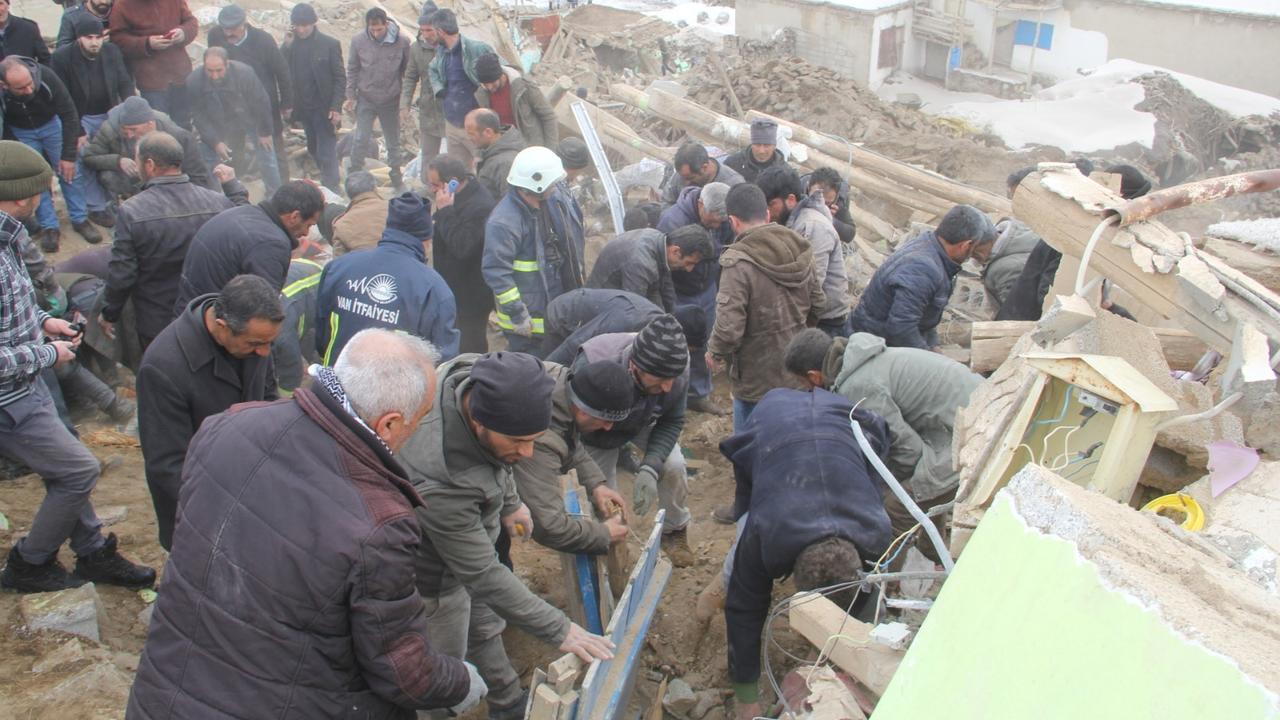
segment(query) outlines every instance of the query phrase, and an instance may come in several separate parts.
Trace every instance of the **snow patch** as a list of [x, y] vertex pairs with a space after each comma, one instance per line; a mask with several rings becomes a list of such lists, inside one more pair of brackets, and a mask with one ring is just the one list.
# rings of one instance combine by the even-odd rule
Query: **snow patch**
[[1250, 14], [1263, 16], [1280, 17], [1280, 4], [1273, 0], [1145, 0], [1148, 4], [1159, 5], [1165, 5], [1213, 11]]
[[1222, 222], [1210, 225], [1205, 233], [1210, 236], [1251, 244], [1259, 248], [1269, 250], [1276, 253], [1280, 253], [1280, 218]]
[[[1280, 111], [1280, 99], [1170, 70], [1125, 59], [1115, 59], [1090, 71], [1087, 76], [1063, 82], [1042, 91], [1053, 98], [1063, 93], [1071, 93], [1082, 87], [1087, 88], [1100, 83], [1128, 82], [1140, 76], [1155, 72], [1163, 72], [1172, 76], [1198, 97], [1230, 114], [1241, 117], [1255, 114], [1266, 116]], [[1279, 7], [1280, 0], [1268, 0]]]

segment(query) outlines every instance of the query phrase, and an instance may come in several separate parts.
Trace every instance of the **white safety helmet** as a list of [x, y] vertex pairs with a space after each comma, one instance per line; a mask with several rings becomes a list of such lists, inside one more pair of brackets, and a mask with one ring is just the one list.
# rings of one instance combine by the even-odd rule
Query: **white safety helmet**
[[514, 158], [507, 180], [510, 185], [540, 194], [546, 191], [556, 182], [566, 177], [562, 161], [553, 150], [540, 146], [533, 146], [520, 151]]

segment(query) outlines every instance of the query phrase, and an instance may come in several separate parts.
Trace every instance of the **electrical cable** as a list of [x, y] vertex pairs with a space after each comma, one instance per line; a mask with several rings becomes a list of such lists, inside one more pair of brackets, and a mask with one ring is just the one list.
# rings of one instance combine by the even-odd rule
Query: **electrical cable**
[[1100, 222], [1093, 232], [1081, 256], [1080, 263], [1076, 278], [1075, 289], [1075, 295], [1083, 297], [1085, 291], [1084, 282], [1091, 257], [1096, 246], [1106, 228], [1119, 222], [1119, 215], [1109, 215]]

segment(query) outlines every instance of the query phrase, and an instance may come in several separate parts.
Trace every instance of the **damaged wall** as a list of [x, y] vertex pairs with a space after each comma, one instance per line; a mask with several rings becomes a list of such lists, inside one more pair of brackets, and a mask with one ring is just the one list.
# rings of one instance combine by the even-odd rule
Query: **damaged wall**
[[874, 714], [874, 720], [911, 720], [936, 716], [943, 697], [948, 719], [1033, 718], [1040, 720], [1107, 718], [1178, 720], [1280, 718], [1280, 601], [1180, 534], [1168, 521], [1144, 514], [1077, 487], [1037, 466], [1021, 472], [994, 502], [947, 583]]

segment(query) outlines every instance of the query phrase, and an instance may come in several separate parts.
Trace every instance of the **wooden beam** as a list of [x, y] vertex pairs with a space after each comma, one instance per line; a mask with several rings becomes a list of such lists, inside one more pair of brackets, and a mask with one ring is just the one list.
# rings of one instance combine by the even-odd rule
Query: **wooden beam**
[[747, 113], [747, 120], [769, 119], [791, 129], [793, 138], [815, 150], [837, 159], [844, 159], [849, 163], [890, 180], [930, 194], [953, 203], [970, 204], [989, 213], [1005, 216], [1011, 213], [1010, 200], [996, 194], [957, 181], [938, 174], [900, 162], [859, 145], [838, 140], [782, 118], [752, 110]]
[[[983, 373], [995, 370], [1006, 360], [1015, 344], [1023, 335], [1036, 329], [1036, 321], [980, 321], [972, 324], [970, 346], [970, 366], [973, 371]], [[1167, 362], [1172, 370], [1190, 370], [1208, 349], [1207, 345], [1188, 331], [1174, 328], [1150, 328], [1160, 342]]]
[[853, 677], [878, 696], [883, 694], [903, 658], [905, 651], [891, 649], [873, 642], [870, 636], [873, 626], [850, 617], [844, 610], [825, 597], [811, 594], [792, 602], [789, 611], [789, 626], [826, 654], [830, 661]]
[[537, 687], [534, 693], [527, 720], [558, 720], [561, 698], [549, 685], [544, 684]]

